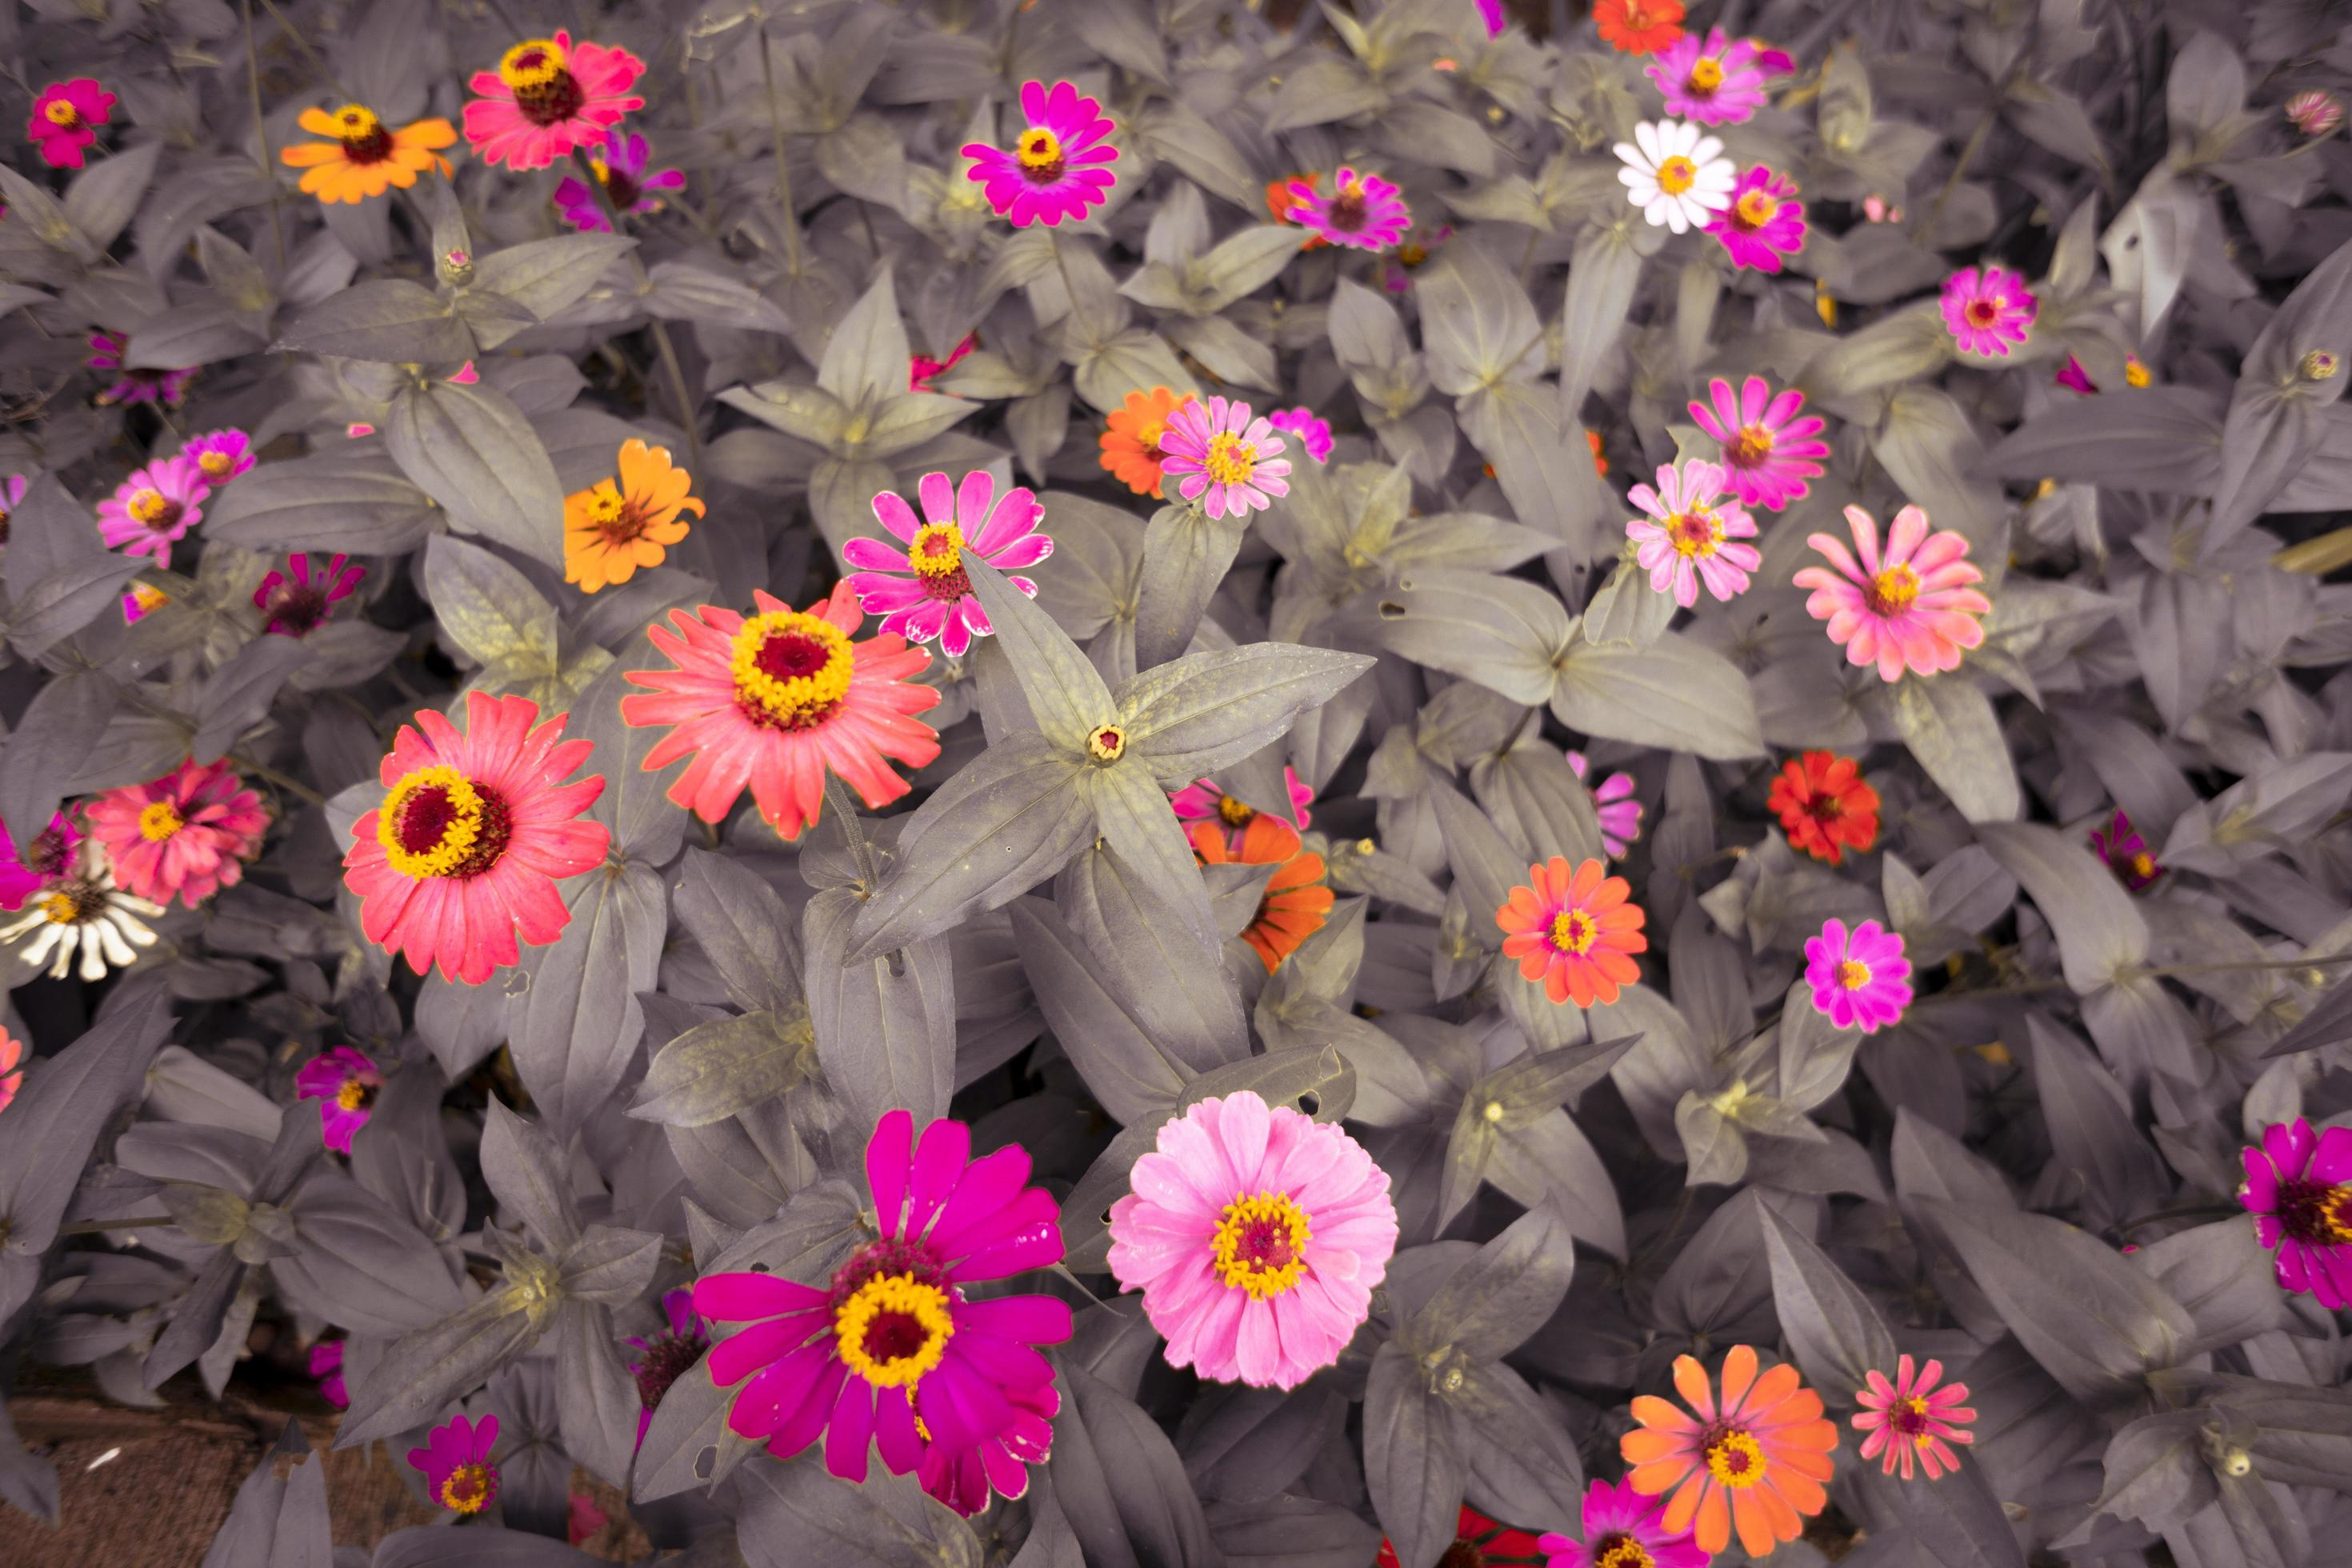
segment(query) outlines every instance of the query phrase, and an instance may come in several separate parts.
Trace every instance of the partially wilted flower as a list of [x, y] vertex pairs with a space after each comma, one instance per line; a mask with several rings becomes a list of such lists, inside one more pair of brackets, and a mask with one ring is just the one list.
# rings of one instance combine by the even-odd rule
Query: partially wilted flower
[[85, 841], [68, 872], [47, 884], [13, 923], [0, 929], [0, 942], [12, 948], [23, 963], [36, 966], [49, 959], [48, 975], [61, 979], [73, 969], [79, 952], [79, 977], [86, 982], [102, 979], [110, 967], [120, 969], [133, 963], [140, 949], [153, 945], [157, 935], [144, 921], [163, 915], [162, 906], [119, 889], [101, 848], [93, 841]]

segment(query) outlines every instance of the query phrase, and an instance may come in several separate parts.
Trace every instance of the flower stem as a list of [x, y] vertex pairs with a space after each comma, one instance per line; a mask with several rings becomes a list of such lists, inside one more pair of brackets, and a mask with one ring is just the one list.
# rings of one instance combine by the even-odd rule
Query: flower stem
[[280, 274], [287, 270], [289, 260], [280, 207], [278, 182], [270, 167], [258, 79], [258, 61], [251, 0], [242, 0], [248, 68], [249, 100], [256, 139], [256, 153], [261, 177], [272, 184], [269, 211]]
[[[658, 355], [668, 378], [677, 405], [688, 450], [688, 469], [698, 473], [702, 466], [697, 405], [686, 383], [681, 364], [665, 321], [648, 313], [649, 327]], [[571, 154], [586, 186], [594, 196], [614, 235], [625, 233], [622, 216], [612, 199], [609, 184], [599, 177], [585, 151], [575, 146]], [[637, 248], [629, 251], [629, 258], [641, 293], [648, 286], [649, 277]]]
[[[824, 801], [839, 820], [857, 868], [862, 895], [870, 898], [882, 880], [878, 858], [864, 832], [857, 805], [842, 781], [828, 769], [824, 778]], [[905, 974], [904, 950], [895, 948], [887, 955], [893, 978]]]
[[778, 104], [771, 40], [765, 29], [764, 12], [753, 13], [761, 33], [761, 54], [779, 195], [782, 207], [782, 224], [789, 273], [797, 280], [803, 268], [802, 243], [786, 153], [786, 142]]

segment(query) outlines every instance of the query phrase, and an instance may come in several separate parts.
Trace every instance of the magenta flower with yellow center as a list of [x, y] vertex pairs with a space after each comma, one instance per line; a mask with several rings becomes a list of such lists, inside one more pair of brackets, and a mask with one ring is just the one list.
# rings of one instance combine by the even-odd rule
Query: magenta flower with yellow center
[[854, 537], [843, 546], [843, 560], [856, 570], [846, 578], [867, 614], [881, 615], [880, 632], [902, 634], [914, 644], [938, 640], [946, 655], [959, 658], [970, 650], [973, 637], [991, 635], [993, 628], [972, 590], [963, 562], [967, 552], [1004, 574], [1019, 591], [1034, 598], [1035, 582], [1014, 574], [1050, 557], [1054, 541], [1037, 529], [1045, 514], [1030, 489], [1014, 487], [997, 498], [994, 479], [986, 469], [974, 469], [954, 487], [943, 472], [927, 474], [919, 481], [921, 518], [894, 491], [878, 492], [871, 501], [877, 520], [904, 548], [899, 551], [867, 536]]
[[1266, 417], [1252, 417], [1251, 405], [1212, 395], [1205, 404], [1191, 401], [1171, 411], [1159, 442], [1163, 474], [1180, 476], [1179, 493], [1187, 500], [1203, 498], [1206, 514], [1213, 519], [1265, 510], [1274, 497], [1287, 495], [1290, 462], [1280, 456], [1287, 447]]
[[1851, 1418], [1853, 1427], [1866, 1434], [1858, 1455], [1864, 1460], [1881, 1458], [1883, 1473], [1912, 1480], [1916, 1468], [1924, 1468], [1928, 1481], [1958, 1468], [1958, 1458], [1949, 1445], [1973, 1443], [1973, 1435], [1963, 1428], [1974, 1421], [1977, 1412], [1961, 1405], [1969, 1392], [1964, 1384], [1941, 1384], [1943, 1363], [1932, 1358], [1916, 1368], [1912, 1355], [1902, 1354], [1893, 1383], [1876, 1367], [1867, 1373], [1867, 1386], [1856, 1392], [1855, 1401], [1864, 1408]]

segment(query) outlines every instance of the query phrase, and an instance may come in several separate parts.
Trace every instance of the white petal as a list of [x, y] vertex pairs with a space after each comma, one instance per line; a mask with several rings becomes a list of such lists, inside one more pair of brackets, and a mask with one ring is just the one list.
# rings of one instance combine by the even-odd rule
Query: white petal
[[1621, 161], [1635, 168], [1645, 168], [1649, 166], [1648, 162], [1638, 148], [1631, 143], [1620, 142], [1613, 145], [1612, 151]]
[[1723, 150], [1723, 143], [1718, 137], [1706, 136], [1697, 141], [1691, 149], [1689, 154], [1694, 162], [1704, 164], [1717, 158]]
[[[1646, 121], [1637, 123], [1633, 135], [1641, 150], [1654, 164], [1667, 155], [1661, 148], [1663, 141], [1660, 125]], [[1665, 123], [1665, 129], [1671, 130], [1672, 121]]]

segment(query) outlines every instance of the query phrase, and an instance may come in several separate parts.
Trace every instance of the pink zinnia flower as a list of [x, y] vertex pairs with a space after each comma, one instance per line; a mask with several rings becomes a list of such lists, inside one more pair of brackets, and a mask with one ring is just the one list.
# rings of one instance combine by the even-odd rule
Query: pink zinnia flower
[[1895, 517], [1885, 556], [1881, 559], [1876, 521], [1858, 506], [1845, 508], [1854, 551], [1830, 533], [1809, 534], [1808, 544], [1831, 562], [1831, 567], [1807, 567], [1793, 574], [1794, 585], [1814, 589], [1806, 605], [1810, 615], [1826, 622], [1830, 639], [1845, 647], [1851, 664], [1877, 663], [1883, 680], [1896, 681], [1906, 665], [1922, 677], [1958, 668], [1964, 649], [1980, 646], [1984, 637], [1979, 618], [1991, 610], [1989, 599], [1970, 585], [1982, 580], [1982, 572], [1966, 561], [1969, 542], [1953, 530], [1930, 533], [1927, 514], [1916, 505], [1906, 505]]
[[1181, 476], [1180, 494], [1189, 501], [1207, 492], [1206, 515], [1220, 519], [1229, 511], [1237, 517], [1270, 506], [1270, 497], [1286, 495], [1290, 462], [1279, 457], [1286, 446], [1265, 417], [1252, 419], [1251, 405], [1213, 395], [1204, 404], [1191, 401], [1170, 413], [1160, 442], [1163, 473]]
[[1297, 437], [1307, 456], [1319, 466], [1328, 463], [1334, 447], [1333, 434], [1328, 422], [1317, 416], [1306, 406], [1299, 406], [1270, 413], [1266, 417], [1274, 428], [1285, 431]]
[[2078, 358], [2070, 354], [2053, 378], [2054, 383], [2083, 395], [2096, 395], [2100, 390]]
[[2118, 809], [2107, 830], [2092, 829], [2090, 836], [2094, 847], [2106, 865], [2135, 891], [2145, 889], [2163, 875], [2163, 868], [2155, 858], [2142, 836], [2134, 828], [2126, 814]]
[[[1602, 837], [1603, 852], [1612, 859], [1624, 858], [1632, 842], [1638, 837], [1643, 806], [1633, 797], [1637, 783], [1630, 773], [1620, 772], [1612, 774], [1591, 792]], [[1578, 780], [1586, 780], [1590, 764], [1583, 753], [1572, 751], [1566, 752], [1566, 759]]]
[[364, 576], [365, 568], [346, 565], [349, 557], [338, 552], [324, 568], [316, 567], [308, 554], [299, 552], [289, 556], [285, 570], [270, 569], [256, 591], [253, 603], [269, 616], [265, 630], [270, 634], [302, 637], [328, 620], [333, 604], [352, 595]]
[[1051, 1456], [1051, 1421], [1061, 1406], [1057, 1389], [1051, 1384], [1005, 1387], [1003, 1395], [1014, 1416], [1005, 1432], [966, 1447], [953, 1448], [938, 1442], [925, 1443], [917, 1473], [925, 1491], [969, 1519], [987, 1507], [992, 1491], [1013, 1500], [1025, 1495], [1029, 1466], [1043, 1463]]
[[2281, 1289], [2293, 1293], [2309, 1292], [2321, 1306], [2336, 1310], [2352, 1305], [2352, 1128], [2330, 1128], [2316, 1133], [2305, 1119], [2270, 1125], [2263, 1131], [2260, 1147], [2247, 1147], [2242, 1155], [2247, 1177], [2236, 1194], [2242, 1207], [2255, 1216], [2258, 1239], [2273, 1253], [2273, 1274]]
[[85, 77], [50, 84], [34, 100], [26, 132], [50, 167], [78, 169], [84, 166], [86, 151], [97, 141], [96, 126], [109, 123], [115, 96], [101, 89], [100, 82]]
[[[664, 204], [656, 192], [684, 190], [687, 175], [679, 169], [660, 170], [647, 175], [650, 146], [645, 136], [614, 126], [604, 133], [601, 151], [591, 158], [591, 167], [617, 212], [642, 216], [660, 211]], [[557, 186], [552, 197], [562, 217], [583, 232], [610, 232], [611, 225], [594, 189], [578, 176], [566, 176]]]
[[247, 433], [231, 427], [198, 435], [186, 443], [181, 455], [189, 458], [207, 486], [217, 490], [251, 469], [257, 462]]
[[202, 518], [202, 504], [211, 493], [193, 462], [184, 455], [154, 461], [132, 473], [98, 509], [98, 530], [108, 546], [121, 548], [128, 554], [152, 556], [159, 569], [170, 567], [172, 543], [185, 535]]
[[108, 790], [85, 808], [92, 829], [112, 858], [118, 885], [159, 904], [168, 904], [176, 894], [192, 910], [223, 888], [241, 881], [243, 862], [258, 851], [269, 819], [259, 800], [225, 759], [207, 765], [197, 765], [191, 757], [173, 772], [147, 784]]
[[[971, 587], [962, 559], [967, 551], [1006, 574], [1034, 565], [1052, 554], [1053, 540], [1036, 530], [1044, 511], [1027, 488], [1014, 488], [996, 499], [994, 478], [985, 469], [975, 469], [952, 488], [944, 471], [924, 475], [919, 483], [922, 519], [896, 492], [879, 492], [871, 500], [875, 515], [883, 527], [906, 546], [902, 552], [864, 535], [849, 540], [842, 550], [845, 562], [858, 570], [847, 577], [866, 613], [883, 616], [878, 631], [901, 634], [917, 645], [938, 639], [949, 657], [962, 658], [974, 637], [992, 635], [992, 628]], [[1033, 599], [1038, 592], [1033, 580], [1015, 575], [1008, 580]]]
[[1973, 267], [1958, 269], [1944, 283], [1941, 302], [1944, 321], [1963, 352], [2004, 358], [2013, 344], [2024, 344], [2038, 312], [2038, 301], [2021, 276], [1994, 265], [1980, 269]]
[[1208, 1379], [1290, 1389], [1335, 1362], [1369, 1315], [1371, 1290], [1382, 1281], [1400, 1233], [1388, 1175], [1340, 1126], [1316, 1122], [1286, 1104], [1272, 1107], [1254, 1091], [1200, 1100], [1159, 1131], [1156, 1150], [1135, 1162], [1129, 1192], [1111, 1207], [1109, 1265], [1122, 1289], [1141, 1289], [1145, 1313], [1166, 1340], [1166, 1360]]
[[2284, 104], [2284, 116], [2305, 137], [2315, 139], [2327, 134], [2343, 123], [2346, 112], [2341, 102], [2326, 91], [2308, 89], [2293, 94]]
[[1705, 229], [1720, 241], [1737, 267], [1777, 274], [1781, 268], [1781, 258], [1803, 249], [1806, 229], [1804, 208], [1796, 199], [1797, 186], [1761, 163], [1748, 168], [1734, 186], [1727, 205], [1713, 216]]
[[409, 1450], [408, 1461], [425, 1474], [431, 1495], [444, 1507], [462, 1515], [478, 1514], [488, 1508], [497, 1496], [499, 1474], [491, 1458], [499, 1427], [496, 1415], [485, 1415], [478, 1425], [463, 1414], [431, 1430], [426, 1447]]
[[1377, 175], [1342, 165], [1338, 172], [1333, 191], [1328, 197], [1314, 184], [1303, 179], [1291, 181], [1286, 221], [1305, 226], [1329, 244], [1379, 252], [1400, 245], [1412, 219], [1397, 184]]
[[[384, 1080], [373, 1060], [351, 1047], [336, 1047], [320, 1053], [298, 1070], [296, 1080], [298, 1100], [320, 1100], [323, 1143], [331, 1150], [349, 1156], [354, 1133], [370, 1121], [373, 1101]], [[334, 1352], [334, 1366], [340, 1370], [342, 1352], [339, 1344]], [[317, 1375], [317, 1363], [314, 1352], [313, 1374]]]
[[1722, 29], [1713, 28], [1703, 37], [1688, 31], [1661, 51], [1644, 70], [1664, 96], [1666, 114], [1711, 125], [1744, 122], [1769, 101], [1759, 46], [1748, 38], [1727, 43]]
[[1649, 573], [1654, 591], [1670, 594], [1685, 608], [1695, 605], [1701, 581], [1717, 600], [1727, 602], [1749, 587], [1748, 573], [1760, 565], [1760, 553], [1752, 546], [1735, 542], [1757, 535], [1757, 526], [1736, 500], [1721, 500], [1726, 470], [1717, 464], [1691, 458], [1678, 469], [1670, 463], [1656, 469], [1657, 488], [1636, 484], [1629, 492], [1629, 500], [1649, 516], [1627, 521], [1627, 537], [1636, 544], [1636, 564]]
[[1066, 218], [1083, 219], [1092, 208], [1103, 205], [1117, 179], [1108, 167], [1120, 154], [1107, 140], [1116, 127], [1097, 99], [1081, 95], [1069, 81], [1056, 81], [1049, 91], [1042, 81], [1032, 80], [1021, 87], [1020, 106], [1027, 123], [1010, 152], [982, 142], [963, 144], [961, 155], [975, 162], [967, 177], [982, 184], [984, 195], [994, 212], [1022, 228], [1040, 222], [1050, 227]]
[[4, 823], [0, 823], [0, 911], [14, 912], [21, 910], [26, 900], [51, 881], [66, 875], [85, 836], [73, 821], [61, 812], [20, 853]]
[[0, 1026], [0, 1111], [5, 1111], [21, 1089], [25, 1077], [23, 1067], [25, 1053], [24, 1045], [6, 1030], [5, 1026]]
[[1045, 1295], [968, 1296], [967, 1287], [1049, 1267], [1064, 1256], [1055, 1198], [1029, 1184], [1030, 1157], [1016, 1144], [972, 1160], [969, 1126], [949, 1119], [931, 1121], [916, 1145], [910, 1113], [893, 1109], [878, 1121], [865, 1158], [880, 1237], [855, 1252], [823, 1290], [761, 1272], [706, 1275], [694, 1285], [694, 1310], [709, 1322], [744, 1325], [712, 1347], [707, 1364], [714, 1384], [734, 1391], [726, 1418], [730, 1430], [788, 1459], [824, 1434], [826, 1469], [843, 1479], [864, 1481], [874, 1445], [894, 1475], [916, 1469], [929, 1443], [955, 1457], [977, 1449], [992, 1484], [1012, 1496], [1025, 1489], [1025, 1469], [1000, 1470], [989, 1462], [1008, 1437], [1041, 1454], [1051, 1435], [1034, 1391], [1050, 1388], [1054, 1371], [1035, 1347], [1067, 1341], [1073, 1325], [1068, 1304]]
[[1482, 20], [1490, 37], [1499, 37], [1508, 26], [1508, 17], [1502, 0], [1475, 0]]
[[466, 137], [488, 164], [506, 163], [518, 172], [544, 168], [574, 150], [601, 147], [610, 126], [643, 106], [644, 100], [628, 90], [645, 69], [644, 62], [625, 49], [583, 41], [575, 46], [568, 31], [559, 29], [552, 37], [526, 40], [507, 50], [496, 70], [475, 72], [469, 86], [480, 97], [466, 105], [463, 118]]
[[94, 399], [100, 405], [155, 403], [176, 407], [197, 371], [194, 368], [164, 370], [147, 368], [123, 368], [123, 359], [128, 341], [122, 335], [100, 330], [91, 333], [88, 341], [90, 352], [85, 363], [89, 369], [118, 372], [117, 379]]
[[[1260, 813], [1210, 780], [1202, 778], [1193, 785], [1179, 790], [1171, 797], [1171, 805], [1180, 819], [1216, 822], [1226, 833], [1230, 846], [1237, 847], [1243, 833]], [[1292, 813], [1287, 816], [1269, 813], [1297, 831], [1305, 831], [1312, 817], [1307, 808], [1313, 798], [1313, 790], [1298, 778], [1294, 769], [1285, 766], [1284, 781]]]
[[910, 787], [885, 760], [922, 768], [940, 755], [938, 733], [916, 717], [939, 704], [940, 692], [913, 680], [929, 660], [928, 651], [887, 632], [857, 644], [850, 637], [864, 621], [855, 588], [846, 579], [803, 614], [756, 589], [754, 616], [714, 605], [671, 611], [672, 627], [652, 625], [646, 636], [675, 668], [625, 672], [629, 681], [656, 690], [624, 697], [621, 714], [630, 726], [675, 726], [646, 757], [645, 767], [656, 771], [691, 752], [697, 755], [668, 790], [669, 799], [713, 824], [725, 818], [748, 784], [762, 816], [779, 836], [790, 840], [818, 819], [828, 767], [876, 810], [903, 796]]
[[635, 1441], [641, 1445], [656, 1409], [672, 1384], [698, 1361], [708, 1348], [709, 1341], [693, 1310], [693, 1295], [688, 1289], [666, 1292], [660, 1301], [667, 1321], [667, 1327], [649, 1337], [631, 1336], [626, 1342], [637, 1352], [637, 1359], [627, 1364], [641, 1398]]
[[1706, 1568], [1710, 1555], [1696, 1546], [1690, 1530], [1666, 1531], [1663, 1518], [1666, 1499], [1643, 1496], [1626, 1479], [1612, 1483], [1596, 1479], [1589, 1484], [1581, 1510], [1582, 1542], [1548, 1531], [1538, 1539], [1538, 1549], [1547, 1555], [1546, 1568]]
[[1807, 480], [1822, 473], [1820, 459], [1829, 457], [1830, 447], [1818, 438], [1826, 423], [1820, 416], [1796, 417], [1805, 402], [1804, 394], [1791, 387], [1774, 396], [1762, 376], [1748, 376], [1735, 399], [1729, 381], [1719, 377], [1709, 382], [1709, 403], [1692, 402], [1686, 406], [1700, 427], [1722, 444], [1727, 487], [1745, 504], [1776, 511], [1809, 493]]
[[1849, 931], [1844, 922], [1832, 917], [1825, 921], [1819, 935], [1805, 941], [1806, 975], [1814, 1007], [1840, 1029], [1858, 1027], [1866, 1035], [1897, 1021], [1914, 996], [1908, 979], [1913, 967], [1905, 956], [1902, 935], [1884, 929], [1876, 921], [1864, 921]]
[[334, 1408], [342, 1409], [349, 1406], [348, 1392], [342, 1370], [345, 1352], [345, 1341], [336, 1340], [317, 1342], [310, 1350], [307, 1365], [309, 1375], [318, 1382], [322, 1398]]
[[1893, 1384], [1875, 1367], [1867, 1372], [1867, 1388], [1856, 1391], [1855, 1400], [1864, 1408], [1851, 1418], [1853, 1427], [1867, 1434], [1858, 1452], [1863, 1461], [1881, 1457], [1883, 1473], [1912, 1480], [1916, 1467], [1924, 1468], [1930, 1482], [1958, 1468], [1958, 1458], [1948, 1444], [1972, 1444], [1973, 1435], [1963, 1428], [1975, 1420], [1976, 1411], [1959, 1405], [1969, 1394], [1965, 1384], [1939, 1384], [1944, 1370], [1941, 1362], [1931, 1358], [1916, 1370], [1912, 1356], [1901, 1354]]
[[602, 775], [564, 783], [593, 752], [592, 741], [562, 741], [565, 714], [538, 725], [539, 707], [523, 696], [491, 697], [478, 690], [467, 695], [467, 729], [461, 732], [437, 710], [418, 711], [415, 726], [403, 726], [379, 769], [386, 797], [355, 822], [344, 863], [347, 884], [362, 901], [362, 933], [389, 952], [401, 950], [420, 975], [437, 962], [446, 979], [476, 985], [520, 958], [517, 936], [537, 946], [554, 942], [572, 919], [554, 881], [587, 871], [605, 859], [611, 830], [582, 816], [605, 788]]
[[933, 392], [932, 380], [971, 353], [978, 345], [977, 333], [968, 332], [943, 360], [919, 353], [910, 355], [908, 390], [912, 393]]

